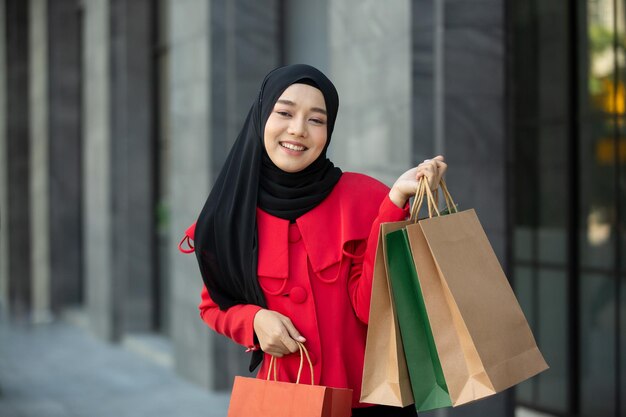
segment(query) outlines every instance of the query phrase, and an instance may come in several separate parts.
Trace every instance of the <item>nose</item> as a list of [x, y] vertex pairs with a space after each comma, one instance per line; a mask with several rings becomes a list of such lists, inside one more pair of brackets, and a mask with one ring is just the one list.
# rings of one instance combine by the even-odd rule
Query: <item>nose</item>
[[290, 120], [290, 122], [288, 128], [288, 133], [291, 135], [303, 137], [306, 136], [306, 126], [305, 122], [303, 118], [295, 117]]

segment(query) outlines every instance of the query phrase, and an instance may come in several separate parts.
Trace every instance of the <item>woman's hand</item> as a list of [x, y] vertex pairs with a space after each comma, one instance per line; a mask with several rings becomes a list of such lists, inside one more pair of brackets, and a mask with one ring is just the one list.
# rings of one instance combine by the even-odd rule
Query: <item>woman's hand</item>
[[402, 174], [395, 182], [389, 194], [391, 201], [398, 207], [403, 208], [410, 197], [416, 194], [419, 179], [425, 176], [432, 191], [437, 188], [441, 179], [447, 168], [443, 156], [439, 155], [432, 159], [428, 159], [416, 167], [409, 170]]
[[253, 326], [262, 350], [266, 353], [277, 357], [281, 357], [288, 354], [296, 352], [300, 349], [295, 341], [303, 343], [307, 341], [297, 330], [289, 318], [277, 312], [265, 309], [258, 311], [254, 318]]

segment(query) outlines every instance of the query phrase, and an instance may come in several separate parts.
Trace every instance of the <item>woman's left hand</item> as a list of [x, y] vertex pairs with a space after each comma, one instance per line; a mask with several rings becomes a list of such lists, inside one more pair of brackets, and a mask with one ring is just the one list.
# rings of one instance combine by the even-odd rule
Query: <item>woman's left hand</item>
[[426, 177], [431, 190], [435, 190], [439, 185], [440, 180], [446, 171], [447, 165], [444, 161], [444, 157], [440, 155], [426, 160], [418, 166], [411, 169], [402, 174], [395, 182], [389, 194], [390, 198], [395, 205], [403, 209], [406, 204], [407, 200], [417, 192], [419, 178]]

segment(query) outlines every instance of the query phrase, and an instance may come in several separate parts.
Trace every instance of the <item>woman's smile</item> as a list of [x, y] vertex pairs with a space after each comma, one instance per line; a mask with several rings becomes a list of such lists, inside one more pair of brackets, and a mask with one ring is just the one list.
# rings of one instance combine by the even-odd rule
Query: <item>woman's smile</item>
[[308, 148], [302, 145], [296, 143], [284, 141], [280, 141], [282, 142], [279, 142], [281, 146], [287, 150], [290, 154], [301, 154], [302, 152], [307, 150]]

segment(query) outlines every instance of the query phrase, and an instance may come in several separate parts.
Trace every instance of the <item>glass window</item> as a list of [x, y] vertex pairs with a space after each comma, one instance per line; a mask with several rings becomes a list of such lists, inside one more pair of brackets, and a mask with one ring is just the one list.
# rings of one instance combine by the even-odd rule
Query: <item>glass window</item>
[[537, 378], [537, 396], [534, 404], [546, 409], [564, 412], [568, 409], [568, 378], [569, 374], [568, 367], [568, 311], [567, 288], [567, 274], [563, 271], [548, 269], [541, 269], [537, 275], [538, 299], [538, 313], [539, 317], [535, 319], [538, 328], [535, 333], [538, 345], [550, 367], [547, 371], [543, 372]]
[[581, 334], [580, 367], [582, 415], [587, 416], [613, 416], [616, 399], [615, 390], [616, 373], [615, 352], [615, 308], [614, 281], [611, 275], [603, 274], [581, 274]]

